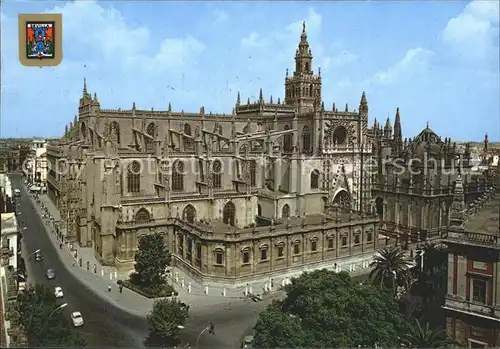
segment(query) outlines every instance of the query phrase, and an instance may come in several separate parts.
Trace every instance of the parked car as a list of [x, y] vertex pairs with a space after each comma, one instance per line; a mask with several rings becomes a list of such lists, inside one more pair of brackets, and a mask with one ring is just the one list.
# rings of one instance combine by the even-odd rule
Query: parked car
[[51, 280], [55, 279], [55, 271], [52, 269], [47, 269], [46, 273], [47, 279]]
[[241, 348], [252, 348], [252, 344], [254, 339], [254, 336], [252, 335], [248, 335], [246, 336], [245, 336], [241, 346]]
[[83, 326], [84, 322], [83, 318], [81, 313], [77, 311], [76, 311], [71, 314], [71, 319], [74, 325], [74, 327], [78, 327]]
[[64, 295], [62, 288], [57, 286], [54, 290], [54, 294], [56, 298], [62, 298]]
[[35, 261], [43, 261], [44, 258], [41, 252], [37, 252], [35, 255]]

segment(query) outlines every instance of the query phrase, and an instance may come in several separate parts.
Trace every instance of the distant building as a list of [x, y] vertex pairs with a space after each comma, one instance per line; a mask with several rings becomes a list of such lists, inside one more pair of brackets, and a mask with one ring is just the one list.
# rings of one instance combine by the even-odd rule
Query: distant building
[[461, 147], [447, 137], [443, 139], [427, 125], [416, 137], [403, 140], [399, 110], [397, 110], [393, 128], [388, 120], [383, 128], [376, 120], [372, 129], [375, 133], [376, 163], [378, 167], [374, 176], [372, 194], [377, 212], [381, 218], [380, 233], [390, 238], [391, 242], [405, 246], [429, 240], [439, 239], [447, 230], [450, 209], [453, 199], [453, 191], [458, 174], [461, 173], [464, 184], [465, 198], [467, 204], [471, 203], [488, 188], [489, 182], [481, 173], [471, 173], [471, 149], [468, 143]]
[[32, 142], [30, 155], [26, 163], [25, 170], [26, 168], [26, 176], [29, 182], [39, 187], [42, 192], [46, 192], [47, 176], [47, 141], [43, 139], [36, 139]]
[[18, 252], [20, 252], [20, 239], [18, 242], [19, 230], [17, 222], [17, 218], [15, 212], [9, 213], [1, 213], [1, 225], [2, 247], [4, 249], [8, 249], [9, 261], [9, 266], [12, 266], [16, 271], [18, 267]]
[[0, 174], [0, 213], [9, 213], [15, 211], [14, 194], [14, 190], [12, 186], [11, 182], [9, 178], [6, 174]]
[[452, 206], [450, 214], [450, 226], [443, 241], [448, 245], [449, 252], [448, 263], [448, 285], [444, 308], [446, 312], [446, 327], [448, 335], [466, 347], [473, 348], [500, 347], [500, 216], [500, 167], [497, 167], [495, 187], [490, 187], [483, 195], [467, 205], [465, 199], [461, 177], [457, 178]]
[[26, 333], [21, 323], [21, 318], [16, 306], [19, 287], [19, 282], [25, 282], [19, 279], [18, 266], [18, 260], [20, 248], [19, 231], [16, 219], [15, 213], [1, 213], [0, 262], [0, 344], [2, 348], [17, 347], [27, 347], [27, 340]]

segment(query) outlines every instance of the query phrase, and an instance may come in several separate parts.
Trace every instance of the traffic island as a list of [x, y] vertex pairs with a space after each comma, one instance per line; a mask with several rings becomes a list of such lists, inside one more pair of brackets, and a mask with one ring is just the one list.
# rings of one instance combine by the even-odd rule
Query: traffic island
[[143, 285], [135, 281], [134, 274], [131, 274], [131, 278], [127, 280], [117, 280], [118, 285], [122, 286], [147, 298], [151, 299], [158, 298], [162, 298], [174, 296], [178, 296], [178, 292], [176, 292], [174, 287], [165, 281], [165, 282], [155, 286]]

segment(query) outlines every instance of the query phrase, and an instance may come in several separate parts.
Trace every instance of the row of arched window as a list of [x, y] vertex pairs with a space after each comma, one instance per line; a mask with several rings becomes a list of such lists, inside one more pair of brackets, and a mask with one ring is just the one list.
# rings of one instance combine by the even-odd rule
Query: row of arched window
[[[127, 178], [127, 191], [130, 193], [139, 193], [141, 190], [141, 183], [140, 179], [141, 169], [141, 165], [138, 161], [133, 161], [128, 165]], [[177, 160], [172, 167], [172, 184], [171, 189], [174, 191], [184, 191], [184, 183], [185, 165], [181, 160]], [[212, 165], [212, 187], [217, 189], [222, 188], [222, 164], [219, 160], [215, 160]], [[255, 161], [250, 161], [250, 185], [255, 186], [256, 182], [257, 166]]]
[[[302, 88], [298, 86], [295, 87], [291, 86], [287, 88], [285, 93], [287, 98], [304, 97], [319, 97], [321, 92], [320, 88], [316, 87], [312, 84], [311, 84], [307, 87], [302, 87]], [[308, 71], [307, 62], [304, 70]]]
[[[223, 212], [223, 223], [233, 226], [235, 225], [236, 217], [235, 218], [236, 209], [235, 205], [231, 200], [224, 205]], [[196, 209], [193, 205], [189, 204], [184, 209], [182, 213], [182, 219], [187, 222], [194, 223], [196, 219], [197, 213]], [[141, 208], [135, 215], [135, 221], [139, 223], [144, 222], [149, 222], [151, 218], [149, 212], [145, 208]]]
[[[299, 255], [305, 252], [303, 249], [303, 245], [301, 240], [298, 239], [293, 241], [290, 248], [290, 255]], [[268, 245], [262, 245], [259, 249], [259, 258], [260, 262], [264, 262], [270, 260], [271, 256]], [[241, 257], [243, 265], [250, 264], [252, 260], [251, 256], [252, 250], [248, 247], [241, 249]], [[276, 245], [276, 249], [274, 253], [276, 259], [280, 259], [285, 258], [285, 251], [286, 243], [282, 242], [278, 242]], [[332, 234], [326, 237], [324, 249], [327, 251], [335, 249], [335, 235]], [[215, 264], [222, 265], [224, 264], [224, 252], [221, 248], [214, 251], [215, 255]], [[309, 253], [315, 253], [319, 251], [319, 240], [316, 238], [311, 238], [309, 246]], [[341, 235], [339, 243], [341, 248], [347, 248], [349, 244], [349, 239], [347, 234]], [[359, 231], [354, 234], [354, 245], [360, 245], [362, 242], [362, 233]], [[365, 234], [365, 242], [369, 243], [373, 242], [373, 232], [368, 230]]]
[[[147, 137], [145, 138], [146, 148], [149, 152], [153, 150], [153, 141], [155, 136], [156, 128], [155, 123], [151, 123], [147, 126], [146, 131]], [[310, 129], [307, 125], [303, 127], [302, 134], [302, 148], [304, 152], [309, 152], [311, 149], [311, 133]], [[114, 121], [110, 124], [108, 136], [113, 136], [119, 145], [121, 140], [120, 133], [120, 127], [118, 122]], [[292, 134], [288, 134], [284, 136], [284, 151], [292, 151]], [[193, 139], [189, 137], [185, 137], [184, 142], [184, 147], [189, 149], [194, 147]], [[192, 136], [192, 130], [190, 125], [186, 123], [183, 128], [183, 133], [188, 136]], [[82, 122], [81, 127], [81, 135], [83, 139], [87, 139], [87, 129], [85, 123]], [[88, 133], [91, 144], [94, 144], [94, 135], [92, 129], [88, 129]], [[283, 130], [290, 130], [289, 125], [285, 125]]]

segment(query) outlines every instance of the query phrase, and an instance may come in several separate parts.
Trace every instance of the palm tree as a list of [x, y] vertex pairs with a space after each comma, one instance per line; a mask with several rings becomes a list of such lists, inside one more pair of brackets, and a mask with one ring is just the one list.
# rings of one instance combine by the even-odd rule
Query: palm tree
[[447, 265], [447, 255], [445, 250], [446, 248], [445, 244], [435, 243], [426, 243], [417, 255], [415, 260], [418, 264], [420, 269], [424, 268], [419, 272], [427, 274], [432, 277], [437, 272], [442, 271]]
[[408, 332], [403, 339], [403, 343], [405, 347], [414, 348], [441, 348], [454, 346], [459, 344], [454, 341], [447, 339], [445, 331], [439, 328], [434, 329], [430, 327], [429, 323], [426, 323], [423, 327], [416, 318], [414, 324], [409, 324]]
[[384, 247], [377, 252], [374, 257], [372, 262], [370, 263], [370, 267], [373, 268], [370, 274], [371, 281], [379, 282], [381, 287], [391, 281], [393, 289], [395, 290], [397, 278], [405, 278], [412, 263], [401, 248], [397, 247]]

